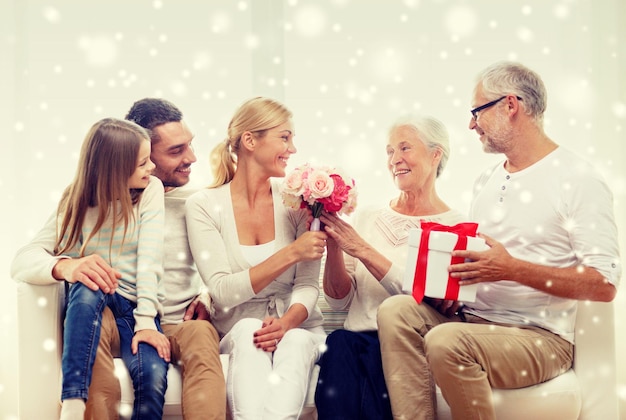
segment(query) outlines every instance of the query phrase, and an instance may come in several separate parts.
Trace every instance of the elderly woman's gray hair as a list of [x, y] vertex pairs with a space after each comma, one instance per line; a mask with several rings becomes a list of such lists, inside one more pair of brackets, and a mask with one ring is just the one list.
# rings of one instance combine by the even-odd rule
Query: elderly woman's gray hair
[[389, 133], [399, 127], [407, 127], [411, 129], [416, 133], [418, 138], [431, 150], [439, 149], [443, 154], [438, 166], [436, 176], [439, 177], [446, 165], [450, 155], [449, 138], [448, 132], [444, 124], [436, 118], [430, 116], [416, 115], [407, 115], [397, 120], [390, 128]]

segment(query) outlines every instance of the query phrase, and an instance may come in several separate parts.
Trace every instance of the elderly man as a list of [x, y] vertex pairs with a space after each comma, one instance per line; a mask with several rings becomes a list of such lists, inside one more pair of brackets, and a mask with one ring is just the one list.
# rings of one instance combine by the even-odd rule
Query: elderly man
[[487, 68], [479, 76], [473, 95], [470, 128], [479, 135], [485, 152], [504, 154], [505, 160], [487, 171], [476, 182], [470, 212], [489, 248], [483, 252], [454, 251], [453, 256], [468, 258], [472, 262], [450, 265], [449, 271], [464, 284], [480, 283], [475, 302], [440, 302], [418, 305], [411, 296], [394, 296], [382, 303], [377, 316], [384, 372], [395, 419], [432, 419], [436, 417], [434, 383], [439, 385], [455, 419], [496, 419], [490, 388], [520, 388], [543, 382], [560, 374], [570, 367], [573, 359], [575, 320], [578, 300], [611, 301], [615, 295], [621, 271], [611, 192], [597, 172], [587, 163], [549, 138], [543, 130], [543, 115], [546, 108], [546, 92], [543, 82], [535, 72], [518, 63], [500, 62]]

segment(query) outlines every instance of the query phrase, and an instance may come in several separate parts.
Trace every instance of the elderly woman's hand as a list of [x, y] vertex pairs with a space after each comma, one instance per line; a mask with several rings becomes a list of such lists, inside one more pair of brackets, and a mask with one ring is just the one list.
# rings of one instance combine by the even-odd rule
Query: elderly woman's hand
[[323, 211], [320, 220], [324, 226], [324, 230], [333, 241], [345, 252], [350, 256], [358, 258], [357, 253], [362, 250], [368, 245], [354, 229], [352, 226], [344, 221], [335, 214], [329, 213]]
[[458, 314], [463, 305], [460, 301], [433, 298], [425, 297], [424, 302], [428, 304], [435, 309], [440, 313], [445, 316], [449, 318], [453, 316]]

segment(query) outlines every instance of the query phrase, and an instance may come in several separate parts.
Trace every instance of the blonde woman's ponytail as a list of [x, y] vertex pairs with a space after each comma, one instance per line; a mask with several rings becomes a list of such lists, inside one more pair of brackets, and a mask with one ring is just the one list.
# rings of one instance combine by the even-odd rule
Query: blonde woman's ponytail
[[208, 188], [215, 188], [230, 182], [233, 178], [236, 168], [236, 156], [231, 152], [230, 139], [226, 139], [225, 141], [219, 143], [210, 153], [210, 161], [213, 174], [213, 182]]
[[213, 149], [210, 155], [210, 161], [214, 179], [209, 188], [215, 188], [230, 182], [234, 177], [238, 162], [242, 135], [246, 132], [251, 132], [258, 138], [262, 138], [266, 130], [276, 127], [290, 119], [292, 115], [290, 111], [279, 102], [269, 98], [256, 97], [246, 101], [237, 109], [228, 126], [227, 138]]

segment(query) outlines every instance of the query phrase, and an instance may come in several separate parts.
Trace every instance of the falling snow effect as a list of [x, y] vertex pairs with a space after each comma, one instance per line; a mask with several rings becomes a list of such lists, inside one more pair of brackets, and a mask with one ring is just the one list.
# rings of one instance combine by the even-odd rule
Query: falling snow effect
[[[626, 23], [622, 7], [598, 9], [590, 0], [530, 1], [517, 4], [454, 0], [402, 0], [385, 2], [346, 0], [287, 0], [270, 13], [250, 1], [197, 2], [185, 8], [170, 0], [152, 0], [123, 5], [109, 2], [83, 4], [64, 0], [52, 4], [11, 2], [2, 8], [0, 39], [11, 61], [3, 78], [10, 80], [2, 100], [8, 110], [3, 131], [9, 147], [0, 176], [11, 225], [2, 228], [1, 236], [13, 238], [4, 254], [4, 274], [17, 247], [27, 242], [53, 210], [75, 167], [77, 152], [87, 127], [102, 116], [123, 116], [134, 100], [147, 96], [163, 96], [179, 103], [196, 136], [194, 144], [198, 158], [191, 181], [200, 188], [210, 183], [208, 151], [224, 137], [229, 118], [240, 103], [254, 94], [280, 98], [293, 110], [298, 153], [290, 159], [291, 168], [306, 161], [342, 167], [367, 188], [359, 188], [362, 206], [389, 199], [396, 193], [385, 168], [384, 146], [388, 126], [404, 112], [425, 112], [440, 118], [450, 129], [452, 152], [446, 171], [437, 186], [439, 194], [454, 207], [467, 212], [474, 178], [500, 158], [482, 153], [476, 134], [467, 130], [473, 76], [486, 65], [500, 59], [518, 59], [540, 72], [550, 93], [545, 129], [554, 140], [586, 157], [600, 169], [613, 190], [624, 259], [626, 180], [625, 146], [626, 99], [621, 80], [626, 69]], [[2, 343], [15, 343], [14, 285], [5, 278], [1, 336]], [[14, 386], [0, 383], [0, 393], [1, 419], [16, 417]], [[624, 298], [621, 292], [616, 299], [616, 329], [623, 331]], [[626, 367], [619, 363], [618, 396], [626, 402]], [[15, 365], [6, 364], [0, 377], [14, 383]], [[617, 346], [624, 354], [626, 337], [617, 335]], [[57, 351], [52, 339], [41, 344], [48, 351]], [[520, 191], [522, 201], [532, 204], [533, 195]], [[17, 350], [8, 350], [7, 361], [17, 357]], [[494, 210], [493, 219], [504, 217]]]

